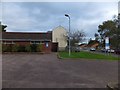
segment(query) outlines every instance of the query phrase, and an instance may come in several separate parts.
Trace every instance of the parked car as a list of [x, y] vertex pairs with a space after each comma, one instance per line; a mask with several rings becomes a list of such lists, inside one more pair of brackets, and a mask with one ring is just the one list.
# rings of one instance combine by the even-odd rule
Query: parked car
[[113, 49], [101, 49], [102, 52], [113, 53], [116, 51]]
[[116, 50], [115, 51], [116, 54], [120, 54], [120, 49], [118, 49]]
[[[80, 52], [81, 50], [81, 48], [79, 47], [71, 46], [70, 48], [71, 52]], [[67, 45], [65, 49], [67, 51], [69, 51], [69, 47]]]
[[114, 53], [116, 51], [112, 49], [108, 49], [107, 52], [110, 53]]
[[107, 52], [107, 50], [105, 49], [101, 49], [101, 52]]
[[80, 52], [81, 48], [80, 50], [80, 47], [75, 47], [74, 51], [76, 52]]
[[97, 49], [93, 48], [90, 48], [90, 51], [95, 51]]

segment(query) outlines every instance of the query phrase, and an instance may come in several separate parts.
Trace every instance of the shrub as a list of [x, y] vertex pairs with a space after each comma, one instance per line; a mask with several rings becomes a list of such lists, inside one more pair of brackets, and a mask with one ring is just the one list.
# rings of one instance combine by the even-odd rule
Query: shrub
[[25, 46], [19, 46], [18, 48], [18, 52], [25, 52]]
[[19, 50], [19, 44], [14, 44], [12, 47], [12, 52], [18, 52]]
[[12, 50], [12, 45], [8, 45], [4, 44], [2, 46], [2, 52], [11, 52]]
[[32, 44], [30, 45], [31, 49], [32, 52], [36, 52], [37, 50], [37, 45], [36, 44]]
[[30, 52], [32, 51], [31, 46], [32, 45], [28, 45], [26, 46], [25, 47], [25, 51]]
[[2, 47], [2, 52], [6, 52], [7, 50], [7, 46], [3, 44]]
[[38, 44], [36, 50], [37, 48], [37, 52], [41, 52], [42, 50], [42, 44]]

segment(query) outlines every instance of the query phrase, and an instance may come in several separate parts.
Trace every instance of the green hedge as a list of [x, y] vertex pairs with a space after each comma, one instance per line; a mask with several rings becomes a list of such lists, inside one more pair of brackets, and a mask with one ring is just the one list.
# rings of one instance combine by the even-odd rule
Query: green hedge
[[4, 45], [3, 43], [2, 48], [2, 52], [12, 52], [12, 45]]
[[37, 52], [37, 44], [31, 44], [30, 46], [31, 48], [32, 53], [33, 52]]
[[19, 46], [18, 48], [18, 52], [26, 52], [25, 47], [26, 46]]
[[25, 48], [25, 51], [28, 52], [32, 52], [31, 47], [31, 45], [27, 45]]
[[38, 44], [36, 49], [38, 53], [39, 52], [42, 52], [42, 47], [43, 49], [42, 44]]
[[21, 46], [17, 44], [11, 45], [13, 44], [7, 45], [3, 44], [2, 47], [2, 52], [41, 52], [42, 50], [42, 44], [34, 44], [23, 46]]
[[17, 44], [13, 44], [15, 45], [12, 45], [12, 52], [18, 52], [19, 51], [19, 47], [21, 47]]

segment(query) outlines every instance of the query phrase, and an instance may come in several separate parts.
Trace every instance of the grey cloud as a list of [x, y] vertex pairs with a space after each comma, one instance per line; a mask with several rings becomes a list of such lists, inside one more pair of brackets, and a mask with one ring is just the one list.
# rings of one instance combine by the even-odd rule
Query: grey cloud
[[[68, 18], [67, 18], [63, 15], [66, 13], [70, 15], [71, 17], [71, 30], [77, 29], [81, 30], [82, 28], [88, 34], [86, 35], [93, 37], [94, 34], [97, 30], [97, 26], [104, 21], [108, 14], [106, 12], [110, 10], [110, 11], [115, 9], [112, 9], [118, 7], [114, 5], [118, 5], [115, 3], [108, 3], [84, 2], [68, 2], [64, 3], [52, 2], [28, 2], [20, 3], [16, 2], [18, 3], [13, 3], [18, 6], [22, 9], [25, 10], [24, 13], [21, 13], [21, 16], [19, 15], [23, 19], [27, 18], [32, 20], [29, 20], [30, 24], [27, 25], [31, 25], [30, 26], [26, 28], [18, 29], [16, 28], [20, 25], [16, 25], [16, 27], [12, 28], [11, 27], [11, 31], [46, 31], [53, 28], [59, 26], [57, 25], [61, 25], [65, 27], [66, 28], [68, 28]], [[6, 14], [6, 17], [5, 21], [6, 21], [8, 25], [13, 25], [15, 24], [14, 20], [12, 23], [14, 24], [11, 24], [11, 20], [6, 20], [11, 18], [7, 18], [9, 15], [7, 16]], [[8, 4], [9, 6], [9, 3], [5, 3]], [[12, 17], [14, 17], [13, 15]]]

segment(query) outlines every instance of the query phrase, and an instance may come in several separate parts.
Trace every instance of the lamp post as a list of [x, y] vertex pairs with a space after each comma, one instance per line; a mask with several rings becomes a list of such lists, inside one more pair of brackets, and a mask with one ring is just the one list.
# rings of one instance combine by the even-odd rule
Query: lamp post
[[67, 14], [64, 15], [69, 18], [69, 57], [71, 53], [70, 46], [70, 16]]

